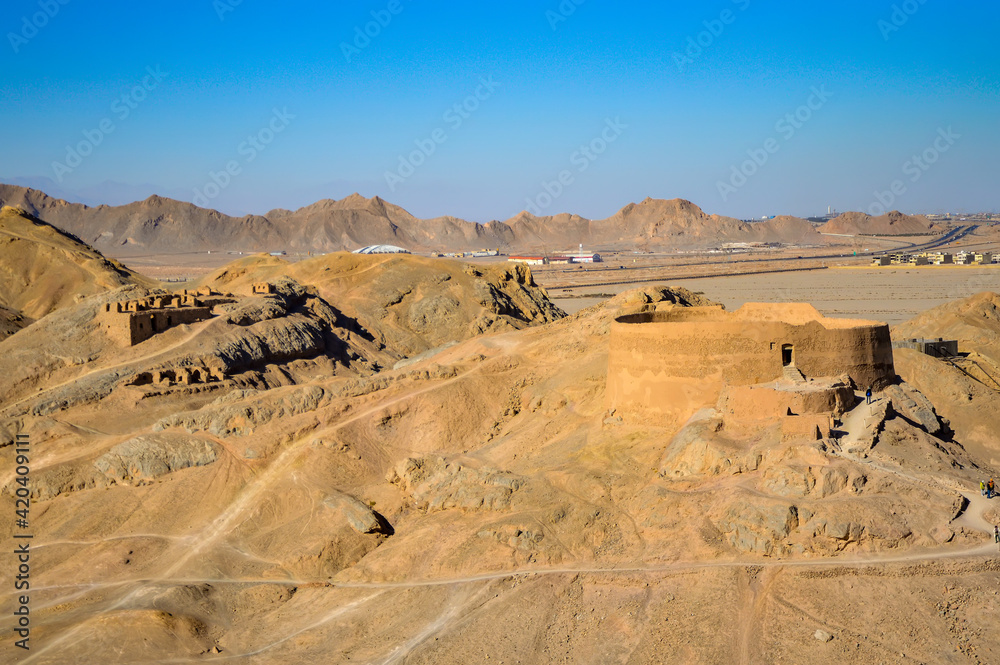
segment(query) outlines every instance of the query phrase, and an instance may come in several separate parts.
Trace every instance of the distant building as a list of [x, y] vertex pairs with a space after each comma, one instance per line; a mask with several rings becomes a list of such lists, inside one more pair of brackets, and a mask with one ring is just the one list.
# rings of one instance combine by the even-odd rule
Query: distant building
[[945, 340], [942, 338], [932, 339], [918, 339], [912, 338], [892, 342], [893, 349], [911, 349], [933, 357], [954, 357], [958, 355], [958, 340]]
[[355, 250], [351, 253], [358, 254], [411, 254], [409, 250], [397, 246], [387, 245], [372, 245]]
[[547, 265], [549, 262], [549, 258], [542, 256], [510, 256], [508, 259], [509, 262], [523, 263], [529, 265]]
[[600, 255], [595, 253], [568, 253], [563, 255], [572, 259], [572, 263], [599, 263], [603, 261]]
[[882, 256], [880, 257], [875, 257], [873, 260], [872, 265], [878, 267], [887, 266], [891, 265], [891, 258], [888, 256]]

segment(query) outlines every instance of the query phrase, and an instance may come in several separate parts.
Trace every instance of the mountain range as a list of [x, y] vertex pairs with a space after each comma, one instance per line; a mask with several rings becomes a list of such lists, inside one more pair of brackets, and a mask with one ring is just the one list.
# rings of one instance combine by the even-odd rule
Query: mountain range
[[[828, 242], [812, 223], [800, 218], [784, 216], [761, 222], [747, 222], [728, 217], [708, 214], [695, 204], [682, 199], [666, 200], [648, 198], [639, 203], [630, 203], [608, 219], [594, 220], [566, 213], [539, 217], [524, 211], [509, 220], [480, 224], [448, 216], [421, 219], [378, 197], [366, 198], [357, 193], [340, 200], [326, 199], [296, 210], [275, 209], [265, 214], [236, 217], [157, 195], [122, 206], [89, 206], [54, 198], [39, 190], [0, 183], [0, 204], [17, 207], [78, 237], [104, 253], [117, 257], [153, 253], [217, 251], [320, 253], [354, 249], [373, 244], [392, 244], [417, 252], [448, 252], [490, 248], [522, 252], [533, 251], [556, 252], [582, 245], [592, 250], [625, 249], [657, 250], [713, 246], [721, 242], [777, 242], [816, 246]], [[901, 229], [928, 228], [925, 220], [894, 213]], [[874, 233], [882, 233], [882, 223]]]

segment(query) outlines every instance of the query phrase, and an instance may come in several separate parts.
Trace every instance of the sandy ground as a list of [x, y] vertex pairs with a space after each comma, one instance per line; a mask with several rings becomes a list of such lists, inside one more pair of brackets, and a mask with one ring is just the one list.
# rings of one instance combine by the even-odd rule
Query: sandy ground
[[[813, 271], [734, 276], [703, 279], [672, 279], [669, 283], [703, 293], [709, 298], [723, 303], [730, 311], [747, 302], [809, 302], [827, 316], [874, 319], [892, 324], [903, 322], [926, 310], [952, 300], [964, 298], [979, 292], [1000, 290], [1000, 264], [989, 267], [867, 268], [834, 268]], [[553, 294], [557, 305], [570, 314], [601, 301], [603, 297], [562, 298], [560, 293]], [[618, 285], [614, 286], [575, 289], [581, 296], [588, 293], [617, 294], [639, 285]]]
[[[45, 457], [35, 460], [33, 482], [60, 492], [33, 503], [36, 649], [20, 663], [226, 662], [253, 665], [292, 662], [429, 663], [813, 663], [999, 663], [997, 548], [987, 535], [998, 504], [978, 497], [965, 453], [900, 424], [870, 457], [855, 458], [802, 445], [758, 470], [669, 483], [655, 473], [672, 431], [605, 420], [608, 311], [528, 330], [479, 337], [443, 349], [409, 369], [358, 377], [332, 375], [321, 366], [299, 383], [245, 391], [234, 382], [225, 395], [177, 385], [162, 395], [123, 385], [106, 398], [37, 416], [27, 402], [54, 399], [75, 382], [84, 390], [101, 373], [144, 368], [245, 337], [222, 318], [165, 333], [135, 348], [59, 369], [24, 396], [0, 405], [22, 419]], [[827, 311], [881, 307], [894, 320], [964, 293], [999, 287], [1000, 269], [874, 269], [858, 268], [678, 281], [734, 308], [746, 300], [811, 300]], [[199, 422], [162, 427], [219, 445], [218, 459], [134, 483], [87, 487], [66, 479], [93, 469], [96, 458], [126, 440], [158, 431], [161, 417], [190, 411]], [[822, 532], [801, 531], [805, 543], [824, 542], [830, 549], [771, 557], [735, 549], [720, 518], [739, 502], [737, 514], [794, 501]], [[813, 465], [855, 469], [867, 478], [863, 488], [824, 495], [773, 495], [772, 480]], [[344, 495], [379, 512], [391, 526], [389, 533], [361, 533], [326, 501]], [[420, 273], [399, 268], [399, 276], [381, 285], [359, 270], [377, 309], [401, 287], [421, 283]], [[883, 536], [850, 541], [822, 535], [837, 522], [865, 525]], [[364, 296], [314, 276], [340, 309]], [[253, 428], [221, 433], [212, 414], [257, 419]], [[427, 483], [389, 480], [412, 459], [429, 473]], [[959, 492], [970, 501], [959, 524], [932, 542], [932, 527], [952, 523]], [[328, 401], [296, 412], [294, 396], [321, 389]], [[517, 480], [507, 503], [493, 505], [496, 480]], [[469, 275], [462, 271], [414, 300], [428, 300]], [[752, 532], [765, 512], [740, 518], [738, 528]], [[377, 330], [392, 344], [392, 329], [383, 315]], [[0, 621], [0, 635], [11, 635], [10, 615]], [[443, 264], [412, 260], [432, 274]], [[242, 274], [242, 286], [269, 272]], [[476, 313], [457, 318], [463, 330]], [[9, 606], [13, 588], [0, 594]]]

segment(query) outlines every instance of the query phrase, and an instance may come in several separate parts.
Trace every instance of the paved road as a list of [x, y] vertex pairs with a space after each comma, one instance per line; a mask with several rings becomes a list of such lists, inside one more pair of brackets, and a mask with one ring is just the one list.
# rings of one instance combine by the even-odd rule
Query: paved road
[[[938, 248], [962, 239], [978, 229], [979, 225], [969, 225], [955, 228], [938, 238], [926, 243], [913, 243], [886, 250], [859, 252], [856, 255], [852, 253], [837, 253], [791, 257], [769, 256], [764, 258], [744, 259], [727, 261], [729, 265], [760, 263], [780, 261], [819, 260], [835, 259], [849, 257], [881, 256], [886, 254], [904, 252], [913, 253]], [[615, 267], [611, 266], [579, 269], [536, 270], [536, 278], [559, 273], [570, 273], [575, 274], [625, 270], [629, 271], [662, 269], [710, 265], [719, 265], [721, 261], [696, 261], [663, 265], [627, 266]], [[858, 238], [868, 239], [868, 236], [854, 236]], [[580, 285], [583, 286], [592, 286], [592, 284]]]

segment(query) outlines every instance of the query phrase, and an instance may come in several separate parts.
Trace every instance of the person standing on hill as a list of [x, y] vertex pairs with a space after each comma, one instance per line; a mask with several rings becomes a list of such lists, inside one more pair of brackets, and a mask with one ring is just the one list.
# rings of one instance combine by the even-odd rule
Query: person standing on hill
[[993, 497], [995, 486], [994, 481], [991, 477], [987, 484], [987, 498], [992, 499]]
[[1000, 546], [1000, 527], [996, 526], [994, 528], [994, 537], [995, 541], [998, 545], [999, 548]]
[[868, 387], [866, 394], [866, 403], [870, 405], [872, 402], [872, 389]]

